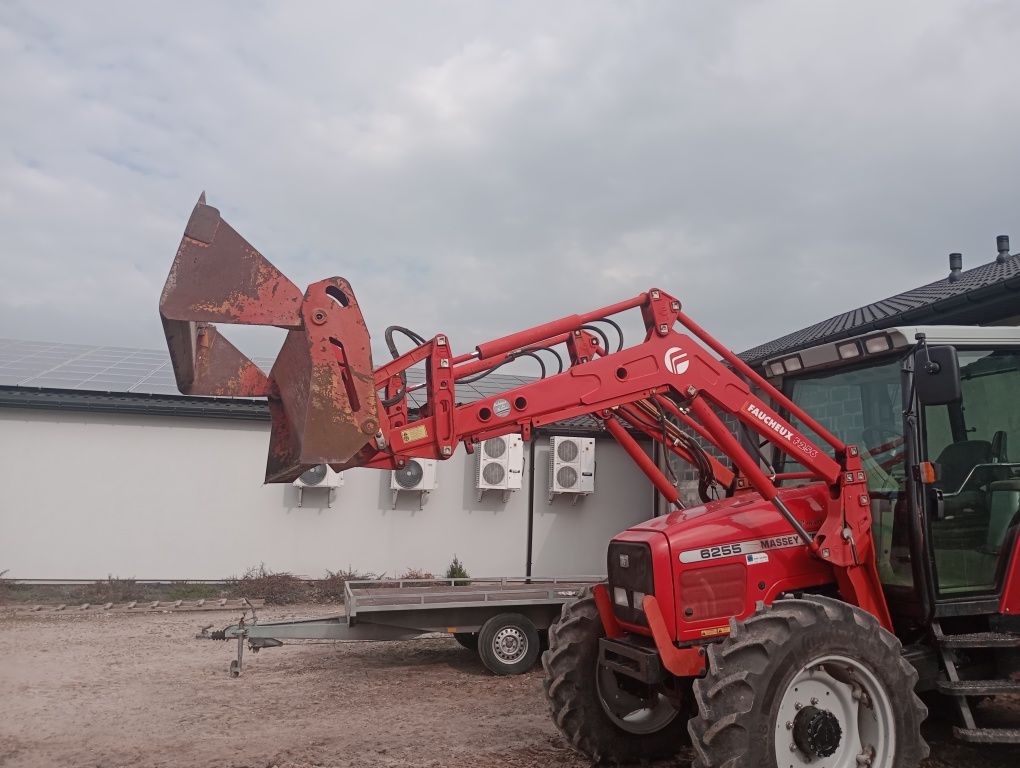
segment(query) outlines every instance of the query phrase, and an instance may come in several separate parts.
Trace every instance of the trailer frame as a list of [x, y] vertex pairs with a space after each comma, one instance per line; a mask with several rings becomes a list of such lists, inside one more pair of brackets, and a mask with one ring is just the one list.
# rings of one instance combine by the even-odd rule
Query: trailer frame
[[[216, 632], [203, 627], [199, 639], [237, 640], [237, 657], [230, 662], [229, 672], [232, 677], [241, 676], [245, 644], [252, 651], [282, 646], [285, 640], [311, 640], [341, 642], [391, 641], [415, 639], [440, 633], [454, 635], [467, 649], [475, 645], [482, 661], [494, 674], [518, 674], [531, 669], [543, 644], [539, 636], [558, 618], [562, 605], [578, 598], [585, 589], [605, 580], [604, 576], [530, 577], [499, 577], [354, 580], [344, 584], [344, 613], [323, 617], [260, 622], [254, 607], [247, 609], [238, 622]], [[485, 636], [484, 645], [476, 640]]]

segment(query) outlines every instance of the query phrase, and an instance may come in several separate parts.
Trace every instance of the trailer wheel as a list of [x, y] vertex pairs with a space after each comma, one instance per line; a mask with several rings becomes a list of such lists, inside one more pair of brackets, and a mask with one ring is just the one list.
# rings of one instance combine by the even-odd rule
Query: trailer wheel
[[592, 593], [586, 591], [578, 600], [563, 605], [560, 619], [549, 629], [550, 646], [543, 656], [545, 675], [544, 687], [554, 721], [571, 746], [597, 763], [625, 763], [669, 758], [691, 744], [686, 725], [690, 714], [690, 684], [681, 680], [674, 696], [667, 698], [661, 690], [646, 688], [599, 665], [599, 640], [605, 634]]
[[478, 653], [484, 665], [492, 672], [499, 675], [513, 675], [525, 673], [534, 666], [540, 653], [538, 632], [531, 620], [521, 614], [499, 614], [485, 622], [478, 634]]
[[699, 712], [688, 724], [696, 753], [694, 768], [729, 765], [751, 768], [879, 768], [914, 768], [929, 754], [919, 729], [928, 712], [914, 692], [918, 673], [901, 655], [901, 643], [865, 611], [832, 598], [807, 596], [801, 599], [781, 600], [759, 610], [743, 622], [732, 621], [730, 637], [709, 647], [707, 676], [693, 684]]
[[454, 639], [464, 648], [471, 651], [478, 651], [478, 633], [458, 632], [453, 634]]

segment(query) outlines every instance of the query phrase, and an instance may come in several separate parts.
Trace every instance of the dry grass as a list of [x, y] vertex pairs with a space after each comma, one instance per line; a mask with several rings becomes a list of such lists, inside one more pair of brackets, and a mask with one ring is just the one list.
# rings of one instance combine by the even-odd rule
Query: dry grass
[[[8, 571], [0, 571], [0, 604], [15, 603], [41, 603], [91, 604], [209, 599], [222, 597], [261, 599], [270, 605], [288, 605], [298, 603], [343, 604], [345, 585], [350, 581], [377, 580], [385, 577], [357, 571], [352, 568], [329, 571], [323, 579], [304, 579], [288, 572], [274, 572], [261, 563], [244, 572], [241, 576], [230, 578], [221, 584], [193, 583], [185, 581], [164, 584], [138, 583], [134, 578], [121, 578], [110, 575], [107, 579], [85, 584], [24, 584], [3, 577]], [[398, 577], [408, 586], [426, 586], [434, 574], [422, 569], [408, 569]]]

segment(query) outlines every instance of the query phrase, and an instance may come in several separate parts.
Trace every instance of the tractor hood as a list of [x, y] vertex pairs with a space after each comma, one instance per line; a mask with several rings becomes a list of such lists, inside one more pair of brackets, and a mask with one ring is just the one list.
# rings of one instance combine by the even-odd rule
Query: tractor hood
[[[773, 505], [753, 491], [736, 496], [673, 512], [667, 515], [650, 519], [632, 527], [629, 531], [657, 532], [665, 535], [674, 559], [688, 552], [699, 552], [703, 548], [743, 542], [763, 542], [761, 551], [767, 551], [771, 539], [791, 537], [797, 544], [801, 541]], [[824, 483], [814, 483], [780, 490], [779, 495], [793, 514], [809, 532], [816, 532], [825, 518], [828, 490]], [[745, 551], [732, 554], [748, 554], [752, 547]], [[693, 554], [682, 559], [690, 561]]]

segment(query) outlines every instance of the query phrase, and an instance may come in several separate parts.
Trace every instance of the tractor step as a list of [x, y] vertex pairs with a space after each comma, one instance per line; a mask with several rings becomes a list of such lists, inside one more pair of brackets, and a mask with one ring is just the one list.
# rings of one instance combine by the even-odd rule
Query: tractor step
[[981, 743], [1020, 744], [1020, 728], [975, 728], [971, 729], [958, 727], [954, 727], [954, 735], [958, 740], [975, 743]]
[[1020, 694], [1020, 681], [1006, 680], [961, 680], [955, 681], [941, 680], [937, 683], [939, 691], [944, 694], [958, 696], [998, 695], [1003, 694]]
[[1020, 634], [1011, 632], [979, 632], [975, 633], [944, 635], [941, 640], [942, 647], [949, 648], [1020, 648]]

